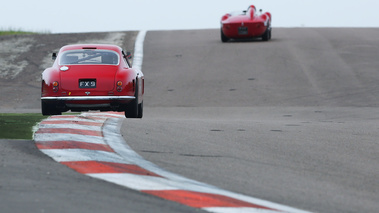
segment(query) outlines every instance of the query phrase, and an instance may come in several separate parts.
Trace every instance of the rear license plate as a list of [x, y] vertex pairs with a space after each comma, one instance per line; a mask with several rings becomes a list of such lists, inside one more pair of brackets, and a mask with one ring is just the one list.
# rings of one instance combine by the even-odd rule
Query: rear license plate
[[239, 27], [238, 30], [238, 34], [240, 35], [244, 35], [248, 34], [248, 28], [246, 27]]
[[79, 82], [79, 88], [96, 88], [96, 79], [80, 79]]

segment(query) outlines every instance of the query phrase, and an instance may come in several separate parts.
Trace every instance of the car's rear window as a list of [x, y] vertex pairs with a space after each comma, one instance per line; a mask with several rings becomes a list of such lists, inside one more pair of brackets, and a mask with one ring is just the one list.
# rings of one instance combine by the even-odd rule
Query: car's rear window
[[82, 64], [97, 64], [118, 65], [119, 63], [119, 56], [117, 52], [109, 50], [86, 49], [85, 49], [81, 49], [83, 50], [72, 50], [63, 52], [63, 53], [60, 57], [59, 65], [63, 65]]

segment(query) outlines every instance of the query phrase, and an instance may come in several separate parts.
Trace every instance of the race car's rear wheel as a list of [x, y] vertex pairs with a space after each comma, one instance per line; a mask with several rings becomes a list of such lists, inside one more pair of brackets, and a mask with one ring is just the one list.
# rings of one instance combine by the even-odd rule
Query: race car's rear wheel
[[223, 32], [222, 28], [221, 30], [221, 40], [222, 42], [226, 42], [229, 41], [229, 38], [226, 36], [225, 35]]
[[137, 118], [142, 118], [143, 116], [143, 101], [139, 104], [138, 105], [138, 114]]
[[267, 41], [271, 39], [271, 28], [270, 24], [269, 24], [265, 32], [262, 36], [262, 40], [265, 41]]
[[270, 40], [271, 40], [272, 34], [272, 28], [270, 28], [269, 39]]
[[268, 41], [270, 37], [270, 32], [268, 28], [263, 35], [262, 38], [263, 41]]
[[[138, 91], [138, 82], [136, 78], [135, 91], [135, 99], [128, 104], [126, 109], [125, 112], [125, 117], [128, 118], [140, 118], [139, 115], [139, 109], [142, 108], [138, 102], [139, 102], [138, 97], [139, 92]], [[142, 116], [142, 111], [141, 113], [141, 118]]]
[[41, 105], [42, 115], [61, 115], [62, 113], [61, 111], [57, 110], [53, 104], [49, 104], [44, 102], [45, 101], [41, 101]]

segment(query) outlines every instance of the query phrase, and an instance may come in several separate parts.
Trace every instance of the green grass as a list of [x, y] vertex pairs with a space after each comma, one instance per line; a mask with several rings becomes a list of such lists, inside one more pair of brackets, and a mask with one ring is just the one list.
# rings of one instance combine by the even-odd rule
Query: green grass
[[33, 135], [32, 127], [36, 125], [36, 123], [37, 123], [46, 118], [47, 118], [47, 116], [43, 116], [39, 113], [26, 113], [22, 114], [8, 113], [0, 113], [0, 139], [32, 139]]
[[19, 35], [32, 34], [36, 34], [38, 33], [23, 31], [0, 31], [0, 36], [3, 35]]
[[51, 33], [47, 31], [45, 32], [39, 32], [25, 31], [21, 29], [15, 29], [9, 28], [11, 29], [3, 30], [5, 29], [0, 29], [0, 36], [5, 35], [18, 35], [35, 34], [46, 34]]

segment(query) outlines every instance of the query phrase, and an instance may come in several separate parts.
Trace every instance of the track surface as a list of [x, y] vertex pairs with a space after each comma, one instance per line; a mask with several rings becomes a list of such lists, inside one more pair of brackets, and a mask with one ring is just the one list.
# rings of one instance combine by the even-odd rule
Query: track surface
[[[379, 29], [274, 29], [272, 42], [257, 41], [221, 43], [219, 39], [219, 30], [147, 32], [145, 42], [143, 70], [146, 77], [145, 115], [142, 120], [125, 119], [122, 132], [128, 144], [146, 159], [170, 171], [232, 191], [315, 212], [378, 212], [379, 168], [379, 148], [377, 140], [379, 133], [378, 62], [379, 48]], [[163, 200], [81, 175], [52, 161], [37, 150], [31, 141], [13, 141], [1, 140], [0, 209], [5, 212], [33, 211], [40, 212], [199, 212], [181, 205]], [[35, 102], [28, 102], [26, 108], [38, 110], [39, 100]]]
[[141, 120], [125, 120], [123, 132], [128, 144], [146, 159], [162, 167], [193, 179], [252, 196], [316, 212], [378, 212], [379, 168], [379, 112], [378, 81], [379, 29], [274, 29], [274, 40], [267, 43], [259, 41], [220, 43], [217, 30], [160, 32], [148, 32], [145, 41], [144, 63], [142, 68], [146, 76], [145, 117]]

